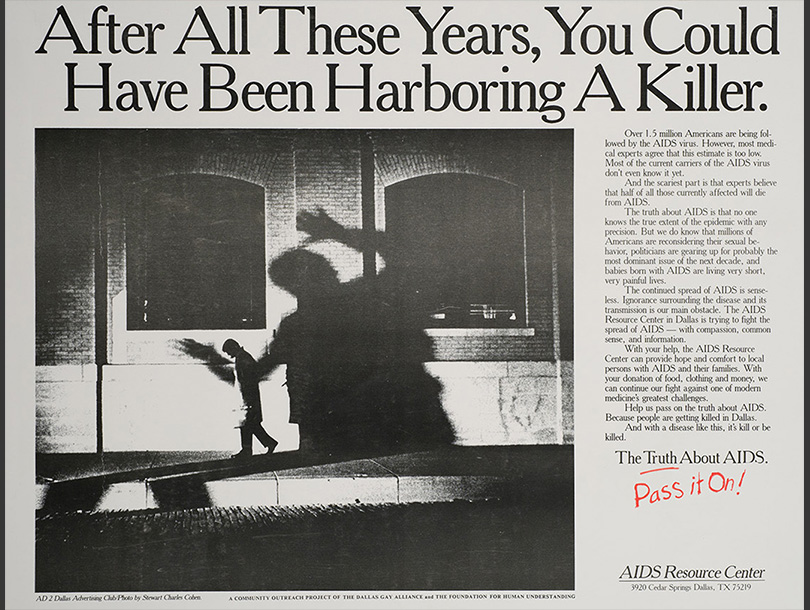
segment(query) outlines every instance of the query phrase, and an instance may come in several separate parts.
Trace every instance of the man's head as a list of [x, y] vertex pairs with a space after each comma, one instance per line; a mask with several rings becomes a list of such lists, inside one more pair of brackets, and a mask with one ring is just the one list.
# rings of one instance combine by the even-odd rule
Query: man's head
[[228, 354], [229, 356], [234, 357], [242, 350], [241, 346], [234, 339], [230, 338], [224, 342], [222, 347], [222, 351]]

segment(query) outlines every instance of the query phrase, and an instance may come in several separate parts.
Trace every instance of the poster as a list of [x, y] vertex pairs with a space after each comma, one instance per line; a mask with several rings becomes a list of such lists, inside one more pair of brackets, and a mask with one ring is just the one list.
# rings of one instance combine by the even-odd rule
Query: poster
[[289, 5], [272, 2], [6, 2], [6, 606], [12, 608], [317, 608], [321, 607], [796, 608], [803, 604], [803, 3], [507, 2], [407, 3], [356, 0]]

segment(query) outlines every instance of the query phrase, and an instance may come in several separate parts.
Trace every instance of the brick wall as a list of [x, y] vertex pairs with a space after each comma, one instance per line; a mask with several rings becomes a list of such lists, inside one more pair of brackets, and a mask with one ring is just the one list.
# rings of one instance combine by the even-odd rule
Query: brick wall
[[94, 269], [95, 241], [97, 237], [98, 193], [98, 154], [93, 138], [84, 132], [73, 130], [38, 130], [35, 141], [36, 167], [35, 254], [36, 280], [36, 361], [38, 365], [81, 364], [94, 363]]

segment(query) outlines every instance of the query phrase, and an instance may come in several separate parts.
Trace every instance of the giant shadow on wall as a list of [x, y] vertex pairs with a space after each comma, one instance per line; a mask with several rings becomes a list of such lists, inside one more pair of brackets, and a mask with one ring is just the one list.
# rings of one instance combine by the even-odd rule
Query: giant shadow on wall
[[[432, 343], [414, 313], [400, 306], [399, 282], [390, 280], [384, 271], [372, 278], [364, 277], [340, 283], [336, 270], [325, 257], [305, 248], [297, 248], [284, 253], [271, 262], [268, 271], [271, 281], [297, 298], [299, 308], [283, 320], [267, 352], [258, 361], [267, 374], [279, 363], [287, 363], [287, 385], [290, 398], [291, 421], [299, 425], [302, 448], [338, 455], [342, 453], [369, 452], [380, 454], [406, 451], [451, 443], [455, 437], [452, 426], [441, 406], [441, 384], [425, 369], [425, 363], [433, 359]], [[360, 250], [363, 238], [360, 231], [343, 227], [320, 210], [316, 213], [301, 213], [298, 219], [299, 229], [307, 233], [310, 241], [333, 239]], [[384, 253], [385, 235], [378, 233], [376, 242]]]
[[[441, 403], [441, 385], [424, 367], [433, 357], [432, 344], [416, 311], [403, 306], [408, 301], [399, 294], [403, 284], [384, 271], [375, 276], [341, 282], [333, 265], [322, 255], [301, 247], [286, 251], [271, 262], [267, 271], [272, 282], [297, 298], [297, 309], [282, 320], [269, 347], [258, 359], [260, 374], [266, 379], [278, 365], [286, 364], [286, 384], [290, 400], [290, 421], [298, 425], [301, 451], [338, 458], [399, 453], [450, 444], [456, 437]], [[332, 239], [360, 249], [362, 236], [358, 230], [344, 228], [323, 212], [299, 214], [299, 228], [309, 234], [309, 242]], [[187, 339], [177, 343], [180, 350], [203, 361], [224, 381], [232, 381], [219, 369], [226, 360], [212, 347]], [[376, 236], [383, 252], [385, 236], [381, 233]]]

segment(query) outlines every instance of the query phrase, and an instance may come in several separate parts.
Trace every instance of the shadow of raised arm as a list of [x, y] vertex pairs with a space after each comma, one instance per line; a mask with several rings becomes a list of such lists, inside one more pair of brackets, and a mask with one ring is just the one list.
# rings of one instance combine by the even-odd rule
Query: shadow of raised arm
[[187, 338], [175, 341], [175, 346], [184, 353], [200, 361], [206, 365], [209, 370], [221, 380], [231, 385], [235, 383], [235, 375], [230, 361], [216, 350], [213, 345], [200, 343], [192, 339]]
[[337, 222], [319, 207], [315, 212], [301, 211], [297, 217], [297, 229], [309, 236], [306, 242], [312, 242], [328, 240], [335, 240], [358, 251], [362, 251], [369, 245], [371, 246], [384, 257], [387, 253], [384, 233], [380, 231], [373, 231], [373, 243], [369, 244], [368, 240], [371, 235], [361, 229], [348, 228]]

